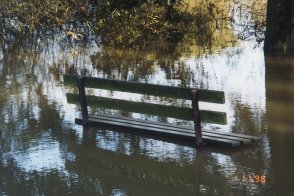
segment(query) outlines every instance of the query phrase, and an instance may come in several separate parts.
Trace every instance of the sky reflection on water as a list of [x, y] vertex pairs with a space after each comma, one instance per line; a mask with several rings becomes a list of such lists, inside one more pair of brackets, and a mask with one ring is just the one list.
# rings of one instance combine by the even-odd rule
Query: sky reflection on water
[[[4, 87], [0, 95], [0, 114], [1, 172], [0, 180], [9, 179], [6, 173], [11, 170], [15, 171], [12, 180], [0, 187], [0, 192], [6, 193], [10, 192], [9, 186], [18, 186], [22, 191], [30, 186], [24, 182], [18, 182], [24, 176], [28, 179], [27, 183], [34, 182], [33, 190], [40, 186], [40, 193], [44, 193], [38, 178], [44, 178], [43, 182], [57, 182], [61, 185], [57, 190], [60, 194], [78, 190], [71, 186], [76, 185], [80, 191], [90, 186], [89, 193], [98, 192], [102, 194], [138, 194], [142, 193], [183, 194], [191, 195], [195, 193], [220, 194], [252, 194], [269, 193], [274, 191], [274, 181], [280, 175], [290, 180], [291, 169], [290, 164], [283, 169], [283, 164], [277, 162], [277, 149], [289, 155], [287, 144], [291, 148], [292, 143], [283, 137], [292, 138], [293, 110], [286, 107], [293, 104], [293, 63], [286, 63], [287, 69], [279, 75], [268, 63], [275, 60], [265, 60], [262, 49], [245, 42], [239, 47], [226, 49], [219, 54], [185, 57], [173, 61], [174, 66], [170, 67], [156, 60], [145, 67], [148, 71], [137, 79], [142, 82], [180, 86], [191, 86], [225, 91], [227, 103], [223, 106], [210, 105], [201, 103], [200, 107], [207, 109], [212, 108], [227, 112], [229, 125], [204, 125], [204, 128], [239, 133], [262, 136], [262, 142], [256, 146], [242, 149], [232, 150], [213, 148], [198, 150], [192, 147], [155, 138], [122, 133], [115, 130], [92, 129], [84, 131], [82, 127], [74, 124], [74, 118], [79, 115], [78, 107], [67, 103], [65, 93], [74, 90], [63, 86], [61, 77], [70, 67], [74, 67], [78, 73], [95, 76], [134, 80], [136, 61], [130, 60], [131, 65], [125, 75], [118, 71], [126, 69], [126, 64], [119, 64], [112, 67], [100, 68], [96, 63], [103, 62], [99, 53], [103, 51], [95, 46], [84, 49], [78, 48], [79, 53], [70, 56], [68, 51], [55, 46], [36, 55], [15, 50], [0, 53], [0, 86]], [[241, 178], [245, 175], [255, 174], [268, 176], [268, 184], [233, 181], [233, 177], [237, 175]], [[119, 98], [145, 100], [146, 96], [134, 96], [127, 93], [123, 94], [114, 92], [91, 92]], [[115, 111], [116, 114], [133, 116], [137, 118], [166, 121], [177, 123], [174, 119], [170, 119], [134, 114], [127, 114]], [[282, 119], [274, 118], [277, 104], [283, 107], [283, 111], [278, 110]], [[284, 147], [272, 141], [274, 138], [286, 143]], [[284, 193], [290, 193], [291, 187], [286, 183]], [[190, 104], [171, 100], [170, 104]], [[281, 91], [290, 99], [282, 98]], [[159, 101], [155, 97], [151, 97], [152, 102]], [[283, 160], [284, 164], [294, 160]], [[164, 187], [160, 191], [158, 186]], [[137, 187], [131, 187], [135, 183]], [[283, 132], [279, 133], [280, 127]], [[137, 57], [144, 60], [142, 56]]]

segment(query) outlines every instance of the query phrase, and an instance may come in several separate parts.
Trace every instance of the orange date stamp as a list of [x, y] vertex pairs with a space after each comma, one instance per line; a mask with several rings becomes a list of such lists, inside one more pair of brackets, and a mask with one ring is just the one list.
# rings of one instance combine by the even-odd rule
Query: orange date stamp
[[232, 177], [232, 181], [236, 182], [253, 183], [258, 183], [265, 184], [267, 181], [267, 176], [265, 175], [252, 174], [250, 175], [235, 175]]

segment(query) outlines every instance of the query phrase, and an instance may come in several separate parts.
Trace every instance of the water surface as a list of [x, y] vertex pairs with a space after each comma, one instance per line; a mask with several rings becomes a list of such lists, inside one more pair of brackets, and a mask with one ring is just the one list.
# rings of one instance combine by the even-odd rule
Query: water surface
[[[94, 43], [85, 44], [81, 43], [61, 44], [54, 42], [49, 42], [38, 47], [22, 47], [17, 43], [5, 43], [0, 51], [0, 195], [294, 195], [294, 189], [292, 185], [294, 159], [291, 152], [294, 146], [294, 108], [294, 57], [274, 57], [264, 56], [262, 45], [257, 40], [239, 41], [235, 45], [226, 44], [226, 40], [219, 39], [216, 47], [210, 50], [197, 50], [190, 54], [180, 53], [175, 54], [150, 51], [113, 48], [98, 46]], [[145, 135], [136, 135], [113, 129], [91, 128], [86, 129], [74, 123], [74, 119], [80, 115], [79, 107], [67, 103], [65, 93], [78, 91], [64, 86], [62, 76], [67, 73], [123, 80], [177, 86], [192, 87], [225, 91], [226, 104], [221, 105], [200, 103], [200, 109], [210, 109], [227, 112], [228, 125], [203, 124], [204, 129], [259, 136], [263, 138], [259, 144], [235, 149], [208, 147], [197, 149], [183, 142], [167, 140]], [[171, 105], [191, 105], [183, 100], [161, 99], [150, 96], [117, 92], [89, 90], [88, 93], [117, 98], [146, 101], [155, 103], [162, 101]], [[109, 113], [143, 119], [189, 125], [192, 123], [169, 118], [107, 110], [97, 110], [90, 108], [92, 114]], [[235, 29], [228, 30], [230, 37], [243, 30], [239, 24], [253, 20], [242, 15], [232, 6], [231, 11], [235, 19]]]
[[[74, 54], [69, 50], [64, 50], [56, 46], [37, 53], [19, 48], [7, 48], [1, 51], [0, 74], [1, 95], [0, 109], [1, 113], [0, 126], [1, 161], [0, 190], [2, 195], [39, 194], [79, 194], [77, 193], [112, 195], [194, 195], [198, 193], [213, 195], [262, 195], [290, 195], [294, 193], [291, 181], [293, 172], [291, 151], [293, 144], [294, 59], [287, 57], [264, 57], [262, 48], [253, 46], [248, 42], [244, 42], [240, 47], [230, 48], [216, 54], [161, 60], [146, 60], [145, 55], [136, 55], [132, 58], [115, 58], [116, 54], [91, 45], [84, 48], [77, 48]], [[87, 75], [176, 86], [184, 86], [204, 88], [225, 91], [226, 103], [222, 106], [208, 105], [201, 102], [200, 108], [215, 108], [228, 114], [228, 124], [223, 126], [208, 124], [203, 126], [208, 129], [261, 136], [263, 140], [257, 145], [232, 150], [213, 147], [198, 149], [180, 143], [111, 130], [92, 128], [83, 131], [82, 127], [74, 124], [74, 118], [79, 115], [79, 108], [66, 102], [65, 93], [74, 90], [63, 86], [62, 74], [70, 72], [83, 73]], [[135, 114], [126, 114], [121, 112], [105, 110], [121, 115], [166, 122], [190, 124], [172, 119]], [[116, 92], [101, 92], [105, 95], [120, 98], [134, 97], [126, 93], [122, 95]], [[247, 178], [254, 176], [265, 176], [264, 182], [249, 182]], [[106, 66], [107, 54], [114, 63], [112, 67]], [[137, 99], [147, 100], [147, 97], [138, 95]], [[151, 97], [152, 102], [159, 101]], [[168, 102], [173, 105], [179, 102]]]

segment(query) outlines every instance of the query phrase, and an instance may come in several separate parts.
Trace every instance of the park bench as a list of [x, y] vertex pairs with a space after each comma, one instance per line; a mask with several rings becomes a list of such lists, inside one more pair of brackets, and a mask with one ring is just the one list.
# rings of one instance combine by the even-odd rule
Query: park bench
[[[196, 147], [205, 144], [213, 144], [232, 147], [240, 146], [261, 141], [260, 137], [237, 134], [209, 130], [201, 131], [201, 122], [219, 124], [227, 124], [226, 113], [215, 111], [199, 110], [199, 101], [221, 104], [225, 103], [224, 91], [218, 91], [199, 89], [194, 88], [176, 87], [163, 85], [149, 84], [100, 78], [69, 75], [64, 75], [64, 84], [68, 86], [78, 87], [78, 93], [66, 93], [68, 103], [80, 103], [82, 116], [80, 118], [76, 118], [75, 123], [83, 125], [110, 125], [125, 128], [131, 130], [156, 134], [173, 138], [177, 138], [185, 140], [195, 141]], [[174, 106], [159, 104], [140, 102], [89, 95], [86, 95], [85, 88], [90, 88], [124, 92], [179, 99], [189, 100], [193, 103], [191, 108]], [[170, 123], [155, 122], [120, 116], [102, 114], [95, 116], [89, 116], [88, 111], [88, 106], [132, 112], [145, 114], [175, 118], [184, 120], [193, 121], [194, 127], [174, 125]]]

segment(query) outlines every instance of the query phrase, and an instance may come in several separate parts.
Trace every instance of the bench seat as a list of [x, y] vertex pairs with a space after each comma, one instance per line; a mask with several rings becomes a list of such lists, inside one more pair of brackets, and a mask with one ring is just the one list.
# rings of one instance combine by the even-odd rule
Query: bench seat
[[[155, 135], [161, 135], [166, 137], [177, 138], [182, 140], [191, 141], [195, 141], [195, 133], [193, 127], [183, 126], [179, 126], [168, 123], [156, 122], [137, 119], [119, 116], [101, 114], [96, 116], [89, 116], [89, 125], [103, 125], [122, 128], [126, 129], [130, 131], [142, 132]], [[220, 146], [231, 147], [243, 146], [244, 145], [259, 142], [262, 138], [258, 137], [238, 134], [228, 133], [217, 131], [210, 131], [202, 130], [202, 139], [205, 144], [215, 144]], [[76, 118], [76, 124], [82, 124], [82, 118]]]

